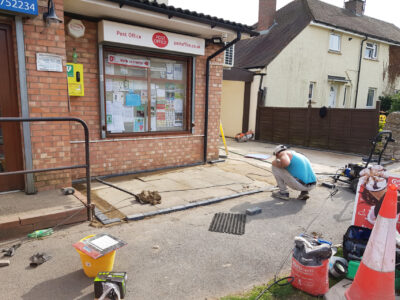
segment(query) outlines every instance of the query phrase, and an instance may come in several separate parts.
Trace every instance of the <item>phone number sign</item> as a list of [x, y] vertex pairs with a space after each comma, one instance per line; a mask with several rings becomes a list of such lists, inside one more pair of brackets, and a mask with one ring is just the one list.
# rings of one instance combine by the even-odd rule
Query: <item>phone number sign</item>
[[12, 12], [20, 14], [31, 15], [37, 16], [38, 14], [38, 1], [36, 0], [0, 0], [0, 11], [5, 11], [9, 13]]

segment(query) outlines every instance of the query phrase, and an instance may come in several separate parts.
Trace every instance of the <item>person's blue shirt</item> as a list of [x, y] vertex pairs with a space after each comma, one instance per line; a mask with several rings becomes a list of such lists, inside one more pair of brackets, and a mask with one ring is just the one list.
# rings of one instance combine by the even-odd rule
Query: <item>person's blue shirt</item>
[[292, 158], [290, 163], [288, 167], [286, 168], [289, 173], [294, 177], [300, 180], [305, 184], [315, 183], [316, 181], [316, 176], [312, 169], [310, 162], [305, 156], [301, 154], [294, 151], [291, 151], [292, 155]]

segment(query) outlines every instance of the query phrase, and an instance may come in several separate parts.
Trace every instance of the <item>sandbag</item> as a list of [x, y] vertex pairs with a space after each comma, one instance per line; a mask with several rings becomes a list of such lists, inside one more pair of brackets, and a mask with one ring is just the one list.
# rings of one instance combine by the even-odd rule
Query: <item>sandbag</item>
[[292, 286], [309, 294], [316, 296], [324, 295], [329, 289], [329, 279], [328, 275], [329, 269], [329, 259], [332, 254], [331, 246], [328, 244], [320, 243], [315, 239], [311, 239], [303, 237], [295, 237], [295, 245], [293, 253], [291, 275], [293, 278]]

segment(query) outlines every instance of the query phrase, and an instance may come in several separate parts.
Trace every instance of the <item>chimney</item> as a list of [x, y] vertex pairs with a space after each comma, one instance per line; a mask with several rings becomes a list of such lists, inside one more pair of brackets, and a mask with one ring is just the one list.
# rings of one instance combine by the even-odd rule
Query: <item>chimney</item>
[[259, 0], [259, 15], [258, 20], [257, 31], [264, 31], [270, 28], [270, 26], [274, 24], [275, 19], [276, 7], [276, 0]]
[[350, 0], [346, 2], [345, 3], [345, 9], [346, 9], [359, 16], [360, 16], [364, 15], [365, 5], [366, 0]]

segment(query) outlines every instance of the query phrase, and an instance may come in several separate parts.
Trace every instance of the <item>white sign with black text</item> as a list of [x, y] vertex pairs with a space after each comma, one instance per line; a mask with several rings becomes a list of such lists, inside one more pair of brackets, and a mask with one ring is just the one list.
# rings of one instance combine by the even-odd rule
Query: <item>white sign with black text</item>
[[63, 60], [62, 56], [53, 54], [45, 53], [36, 53], [36, 57], [37, 71], [42, 71], [59, 72], [63, 72]]

